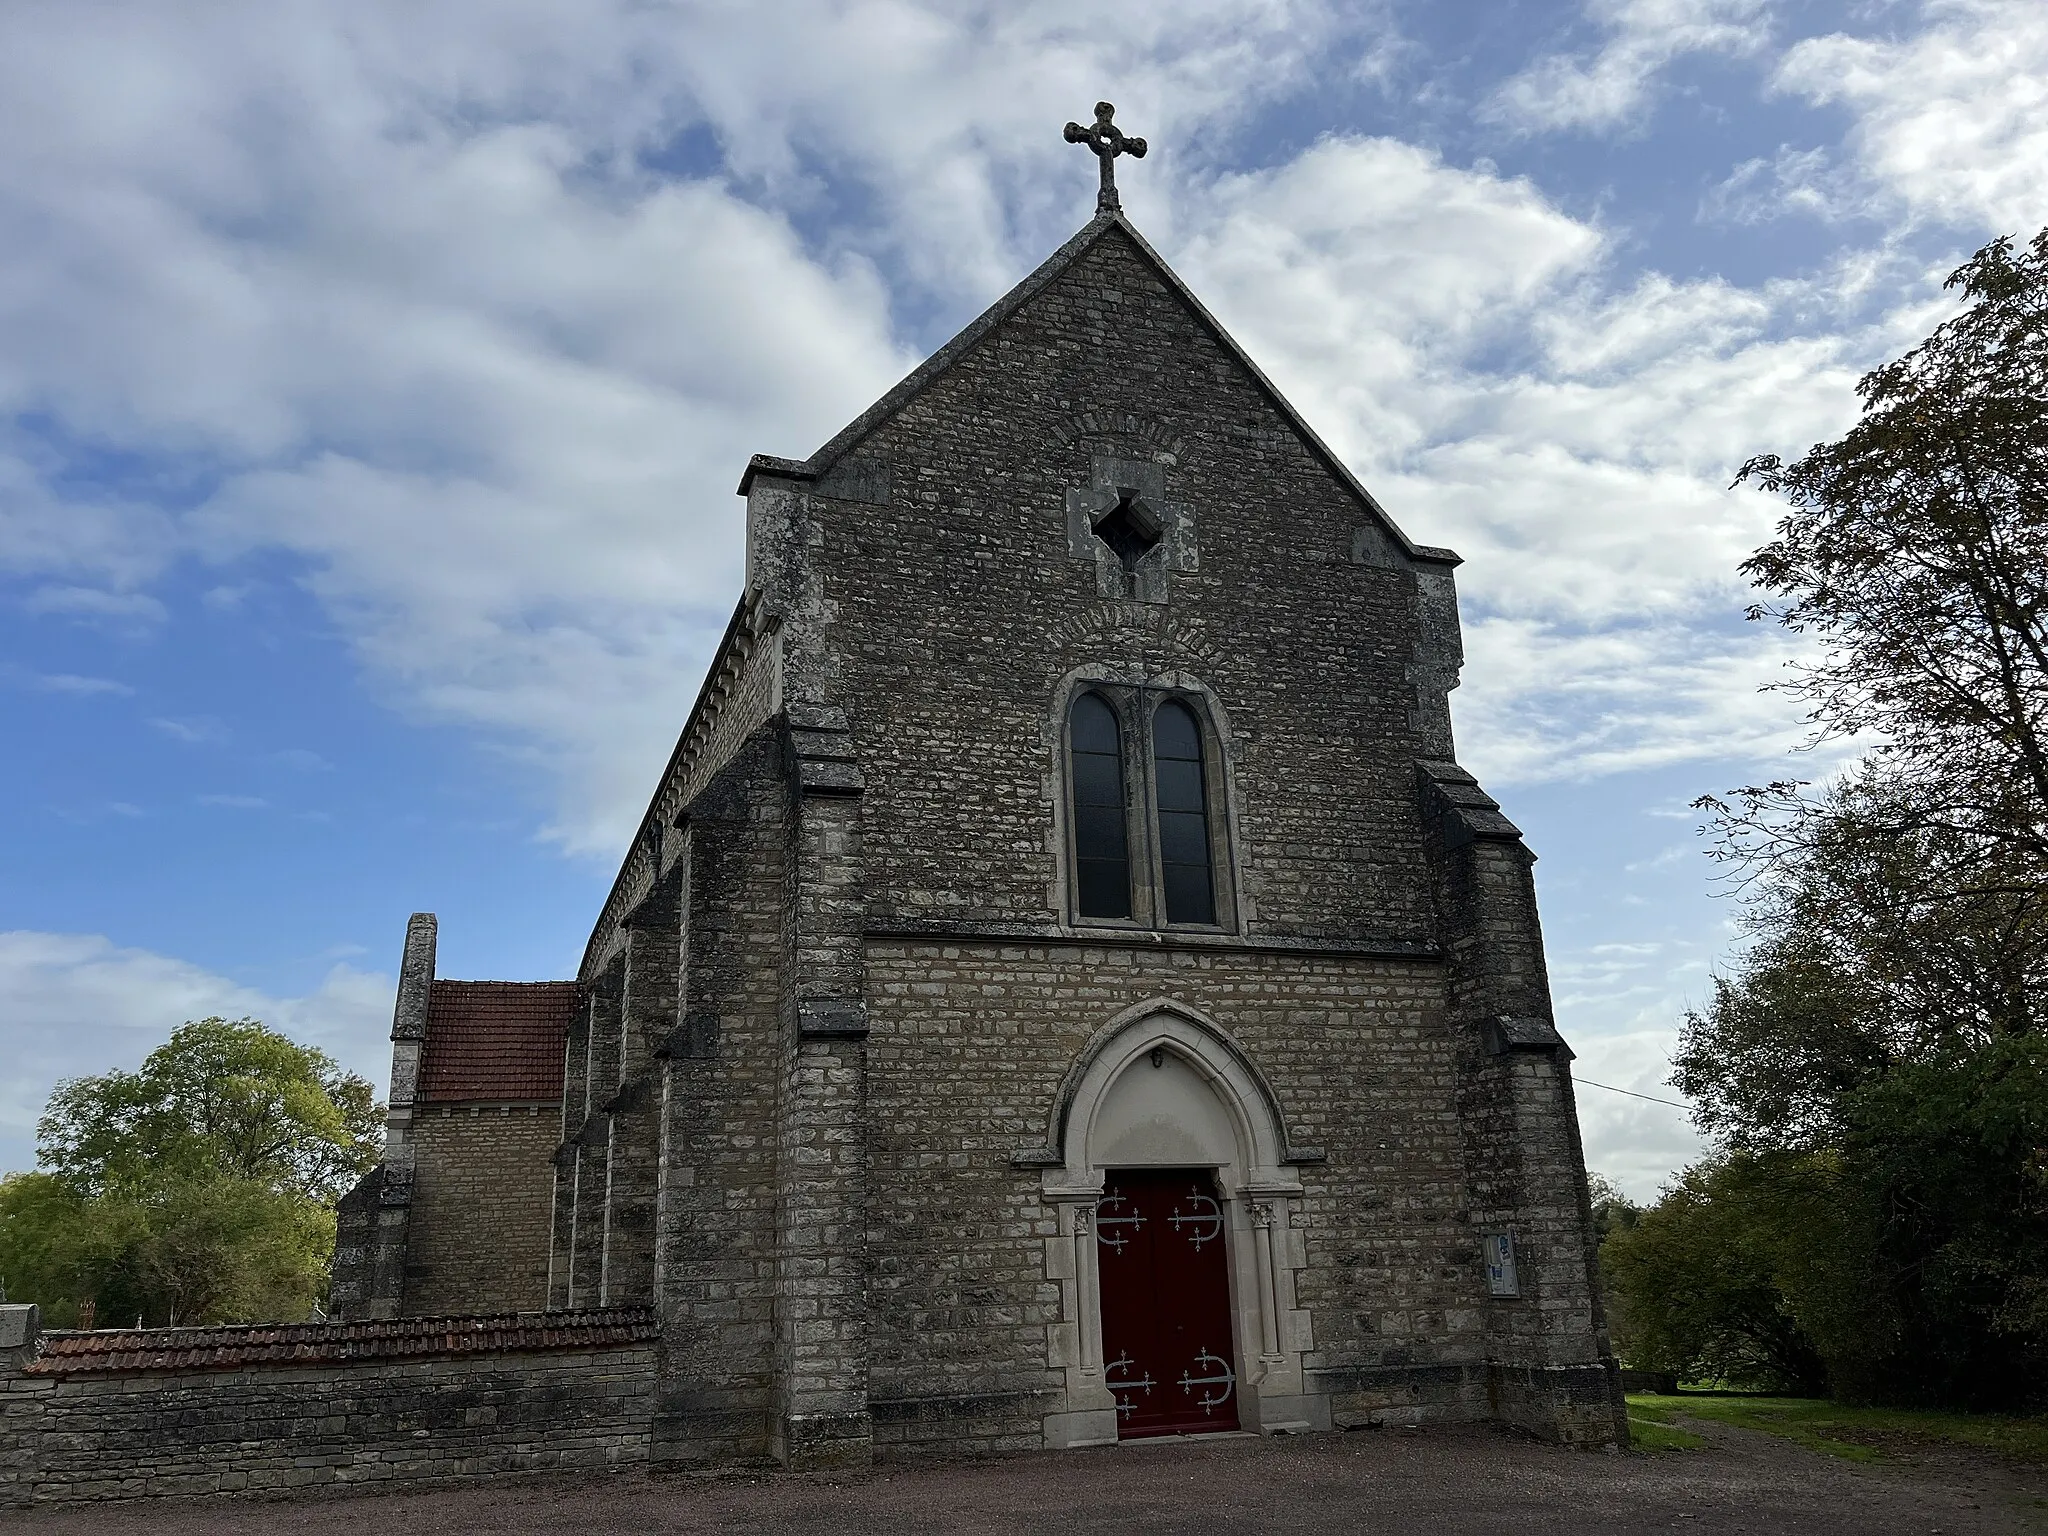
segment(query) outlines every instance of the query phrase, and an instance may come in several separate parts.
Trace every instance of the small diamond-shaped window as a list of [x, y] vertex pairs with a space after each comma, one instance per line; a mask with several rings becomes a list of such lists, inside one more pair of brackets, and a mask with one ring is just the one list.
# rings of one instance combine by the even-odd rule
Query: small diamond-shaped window
[[1114, 553], [1125, 571], [1135, 573], [1138, 564], [1163, 536], [1163, 524], [1155, 512], [1144, 504], [1136, 490], [1121, 488], [1115, 492], [1115, 502], [1093, 516], [1092, 529], [1096, 537]]

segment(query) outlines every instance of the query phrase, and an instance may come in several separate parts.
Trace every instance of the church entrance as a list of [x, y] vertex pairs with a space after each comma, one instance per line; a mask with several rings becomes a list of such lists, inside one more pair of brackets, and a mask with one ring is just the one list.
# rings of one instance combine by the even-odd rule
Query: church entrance
[[1119, 1439], [1237, 1429], [1239, 1422], [1224, 1214], [1208, 1169], [1110, 1169], [1095, 1216], [1105, 1383], [1115, 1395]]

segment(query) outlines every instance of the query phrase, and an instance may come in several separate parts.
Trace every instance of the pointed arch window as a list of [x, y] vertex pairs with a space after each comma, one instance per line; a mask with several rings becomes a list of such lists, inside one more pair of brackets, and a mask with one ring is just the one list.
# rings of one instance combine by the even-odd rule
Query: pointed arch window
[[1087, 691], [1076, 698], [1070, 713], [1069, 729], [1077, 912], [1083, 918], [1129, 918], [1132, 914], [1127, 798], [1121, 722], [1114, 708], [1099, 694]]
[[1171, 699], [1160, 705], [1153, 718], [1153, 771], [1164, 916], [1168, 924], [1212, 924], [1217, 920], [1202, 736], [1199, 724], [1189, 707]]
[[1229, 828], [1221, 805], [1224, 762], [1206, 706], [1183, 690], [1098, 682], [1074, 695], [1067, 709], [1065, 738], [1070, 910], [1073, 919], [1157, 928], [1182, 927], [1233, 928], [1236, 918], [1231, 886]]

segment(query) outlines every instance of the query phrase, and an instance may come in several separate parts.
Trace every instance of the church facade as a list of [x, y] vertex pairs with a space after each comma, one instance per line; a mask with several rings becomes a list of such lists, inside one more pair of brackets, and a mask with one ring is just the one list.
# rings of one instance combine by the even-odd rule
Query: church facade
[[1575, 1444], [1621, 1439], [1566, 1047], [1554, 1028], [1527, 847], [1455, 755], [1449, 701], [1462, 665], [1451, 552], [1411, 543], [1124, 217], [1109, 193], [1092, 222], [998, 303], [808, 460], [755, 457], [746, 467], [746, 588], [571, 983], [437, 982], [431, 918], [415, 918], [400, 984], [387, 1160], [344, 1205], [334, 1299], [344, 1316], [651, 1306], [660, 1341], [650, 1449], [656, 1465], [760, 1459], [817, 1467], [932, 1445], [1076, 1447], [1150, 1435], [1490, 1418]]

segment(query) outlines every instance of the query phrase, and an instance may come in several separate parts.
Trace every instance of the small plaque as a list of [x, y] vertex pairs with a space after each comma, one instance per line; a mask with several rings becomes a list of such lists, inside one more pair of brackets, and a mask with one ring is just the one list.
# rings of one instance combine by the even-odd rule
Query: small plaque
[[1493, 1297], [1519, 1297], [1520, 1293], [1512, 1234], [1507, 1232], [1486, 1234], [1482, 1239], [1490, 1292]]

